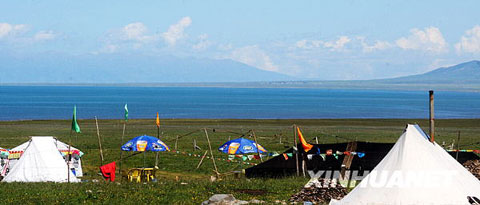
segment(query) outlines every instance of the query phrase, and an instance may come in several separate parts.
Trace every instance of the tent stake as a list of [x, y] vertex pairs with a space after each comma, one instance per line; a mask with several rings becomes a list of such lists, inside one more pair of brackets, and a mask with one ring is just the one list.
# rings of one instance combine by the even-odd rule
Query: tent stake
[[97, 117], [95, 116], [96, 127], [97, 131], [98, 142], [99, 146], [100, 158], [101, 162], [101, 166], [103, 166], [103, 162], [104, 160], [102, 148], [100, 135], [99, 133], [99, 129]]
[[262, 163], [263, 161], [263, 159], [261, 155], [260, 156], [259, 146], [257, 141], [255, 132], [252, 130], [252, 131], [254, 138], [257, 150], [257, 154], [258, 154], [261, 161]]
[[219, 175], [215, 160], [213, 154], [209, 138], [206, 128], [204, 128], [204, 130], [207, 140], [209, 147], [210, 152], [212, 159], [215, 170], [216, 176], [218, 177]]
[[[297, 176], [300, 176], [299, 171], [298, 152], [299, 154], [298, 149], [296, 137], [297, 135], [296, 126], [294, 123], [293, 128], [294, 133], [293, 131], [294, 136], [293, 134], [294, 142], [294, 148], [297, 148], [296, 159], [296, 170]], [[295, 149], [294, 150], [295, 152]]]

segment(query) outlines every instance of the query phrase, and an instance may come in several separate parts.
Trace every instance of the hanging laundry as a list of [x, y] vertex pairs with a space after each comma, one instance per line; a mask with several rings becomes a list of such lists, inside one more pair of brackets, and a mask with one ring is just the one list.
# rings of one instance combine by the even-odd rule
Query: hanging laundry
[[288, 158], [289, 157], [293, 157], [293, 153], [287, 153]]
[[101, 173], [102, 171], [102, 175], [107, 181], [111, 181], [113, 182], [115, 180], [116, 164], [117, 163], [114, 162], [107, 164], [100, 167]]
[[284, 159], [287, 160], [288, 160], [288, 157], [287, 153], [283, 153]]

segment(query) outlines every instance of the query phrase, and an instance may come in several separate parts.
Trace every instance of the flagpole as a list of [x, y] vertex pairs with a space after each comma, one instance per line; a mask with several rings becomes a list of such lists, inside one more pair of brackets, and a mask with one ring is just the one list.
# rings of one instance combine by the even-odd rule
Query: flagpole
[[[297, 127], [294, 123], [293, 128], [294, 133], [293, 131], [294, 137], [293, 135], [294, 139], [294, 146], [297, 150], [296, 155], [296, 173], [298, 177], [299, 175], [299, 170], [298, 155], [299, 151], [298, 153], [297, 139], [296, 141], [297, 131]], [[296, 149], [292, 150], [295, 151], [295, 150]]]
[[100, 158], [101, 162], [101, 166], [103, 166], [103, 160], [104, 160], [102, 148], [100, 135], [99, 130], [98, 121], [96, 116], [95, 115], [95, 119], [97, 131], [98, 142], [99, 146]]
[[70, 160], [71, 146], [71, 142], [72, 142], [71, 138], [72, 132], [74, 130], [70, 129], [69, 139], [69, 143], [67, 157], [66, 156], [67, 160], [67, 170], [68, 177], [67, 179], [69, 184], [70, 180]]
[[120, 153], [120, 157], [119, 170], [120, 178], [121, 176], [120, 181], [124, 180], [123, 179], [123, 178], [121, 174], [122, 174], [121, 169], [122, 171], [122, 167], [123, 161], [122, 160], [123, 150], [122, 152], [121, 147], [123, 144], [124, 138], [126, 126], [126, 121], [124, 121], [123, 128], [122, 136], [121, 138]]

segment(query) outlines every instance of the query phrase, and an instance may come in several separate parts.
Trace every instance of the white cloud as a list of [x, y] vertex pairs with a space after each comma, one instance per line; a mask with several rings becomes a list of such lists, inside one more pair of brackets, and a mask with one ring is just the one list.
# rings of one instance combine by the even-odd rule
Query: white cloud
[[390, 43], [386, 41], [376, 40], [374, 44], [372, 45], [367, 44], [365, 41], [365, 37], [358, 37], [356, 38], [360, 41], [362, 48], [363, 52], [367, 53], [379, 50], [384, 50], [392, 47], [392, 45]]
[[198, 43], [194, 44], [192, 47], [193, 49], [198, 50], [204, 50], [209, 47], [212, 43], [212, 42], [208, 40], [208, 36], [207, 34], [203, 34], [198, 37]]
[[351, 39], [346, 36], [340, 36], [339, 39], [333, 42], [334, 41], [326, 42], [324, 43], [324, 47], [329, 48], [331, 48], [333, 50], [339, 50], [343, 49], [345, 45], [351, 41]]
[[183, 17], [180, 21], [175, 24], [171, 25], [167, 31], [162, 34], [162, 36], [166, 43], [170, 46], [175, 46], [176, 42], [181, 39], [185, 37], [184, 30], [186, 28], [191, 25], [192, 21], [190, 17], [186, 16], [188, 17]]
[[33, 39], [37, 41], [48, 40], [54, 39], [56, 36], [54, 32], [52, 31], [41, 31], [37, 32], [34, 36]]
[[27, 30], [27, 26], [23, 24], [19, 24], [15, 25], [6, 23], [0, 23], [0, 38], [1, 38], [5, 37], [9, 35], [14, 35], [23, 32]]
[[455, 44], [455, 48], [458, 53], [464, 52], [469, 53], [480, 53], [480, 26], [476, 25], [471, 29], [466, 31], [464, 35], [461, 38], [459, 42]]
[[344, 49], [345, 45], [352, 41], [351, 40], [350, 38], [346, 36], [340, 36], [337, 40], [331, 41], [312, 40], [308, 40], [304, 39], [296, 42], [295, 46], [298, 48], [307, 49], [322, 48], [326, 48], [335, 51], [340, 51]]
[[435, 27], [428, 27], [421, 30], [415, 28], [410, 31], [411, 35], [407, 37], [403, 37], [397, 40], [396, 43], [397, 46], [405, 50], [420, 50], [435, 53], [440, 53], [448, 51], [447, 44], [441, 33], [439, 29]]
[[122, 33], [124, 38], [130, 40], [144, 40], [147, 36], [144, 35], [148, 30], [146, 26], [142, 23], [140, 22], [136, 22], [127, 25], [122, 28]]
[[263, 70], [272, 71], [278, 71], [278, 67], [274, 65], [274, 64], [269, 56], [261, 49], [256, 45], [252, 45], [254, 46], [247, 46], [240, 48], [234, 49], [229, 57], [230, 58], [237, 61], [244, 63], [248, 65], [256, 67]]

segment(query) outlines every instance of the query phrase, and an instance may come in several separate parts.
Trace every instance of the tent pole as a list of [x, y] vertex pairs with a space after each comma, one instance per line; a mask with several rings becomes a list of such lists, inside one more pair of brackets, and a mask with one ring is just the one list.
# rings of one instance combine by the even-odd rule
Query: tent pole
[[97, 131], [98, 142], [99, 146], [100, 158], [101, 162], [101, 166], [103, 166], [103, 162], [104, 160], [102, 148], [100, 135], [99, 133], [99, 129], [97, 117], [95, 116], [96, 127]]
[[145, 155], [146, 151], [147, 150], [143, 151], [143, 168], [145, 168]]
[[67, 160], [67, 172], [68, 176], [67, 180], [69, 184], [70, 180], [70, 159], [71, 145], [72, 129], [70, 129], [69, 140], [68, 152], [66, 156]]
[[209, 138], [206, 128], [204, 128], [204, 130], [207, 140], [208, 143], [211, 156], [215, 170], [216, 176], [218, 177], [219, 175], [215, 160], [213, 154]]
[[258, 154], [261, 161], [262, 163], [263, 161], [262, 156], [260, 154], [259, 146], [257, 141], [255, 132], [252, 130], [252, 131], [254, 138], [256, 146], [257, 151], [257, 155]]
[[430, 122], [430, 141], [433, 143], [435, 141], [434, 122], [434, 92], [435, 91], [431, 90], [429, 92], [429, 102], [430, 118], [429, 116]]
[[[296, 172], [297, 176], [301, 175], [299, 173], [299, 169], [298, 154], [300, 152], [298, 152], [297, 139], [296, 141], [297, 132], [296, 127], [297, 127], [294, 123], [293, 128], [293, 132], [294, 136], [293, 134], [294, 142], [294, 148], [296, 148], [297, 149], [296, 158]], [[294, 150], [295, 152], [295, 149]]]

